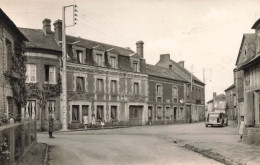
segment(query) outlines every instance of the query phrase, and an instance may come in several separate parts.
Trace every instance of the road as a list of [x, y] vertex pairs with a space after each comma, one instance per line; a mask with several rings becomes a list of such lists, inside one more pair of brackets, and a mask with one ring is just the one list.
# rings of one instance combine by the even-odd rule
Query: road
[[206, 128], [203, 123], [196, 123], [192, 124], [171, 125], [159, 126], [148, 126], [114, 129], [79, 131], [60, 133], [55, 134], [56, 139], [49, 139], [47, 133], [42, 133], [38, 134], [38, 142], [46, 143], [55, 147], [51, 147], [51, 158], [52, 156], [51, 164], [60, 165], [82, 165], [86, 164], [91, 165], [122, 165], [126, 164], [143, 165], [164, 164], [162, 165], [172, 164], [176, 165], [181, 164], [199, 164], [216, 165], [220, 163], [202, 156], [201, 155], [188, 150], [182, 147], [184, 142], [201, 140], [204, 141], [220, 141], [218, 140], [232, 141], [240, 136], [235, 131], [234, 127]]

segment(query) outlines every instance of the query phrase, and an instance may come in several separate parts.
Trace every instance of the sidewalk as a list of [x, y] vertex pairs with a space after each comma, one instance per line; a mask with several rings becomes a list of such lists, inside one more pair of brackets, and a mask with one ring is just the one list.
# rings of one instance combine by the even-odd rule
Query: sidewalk
[[[208, 141], [199, 140], [191, 141], [183, 141], [184, 147], [195, 152], [202, 154], [202, 155], [220, 162], [226, 164], [234, 164], [259, 165], [260, 163], [260, 146], [253, 146], [239, 142], [239, 135], [237, 135], [237, 139], [232, 138], [234, 139], [231, 140], [227, 138], [223, 137], [224, 138], [220, 137], [218, 141], [212, 141], [208, 140]], [[235, 126], [230, 126], [235, 128], [236, 130]]]

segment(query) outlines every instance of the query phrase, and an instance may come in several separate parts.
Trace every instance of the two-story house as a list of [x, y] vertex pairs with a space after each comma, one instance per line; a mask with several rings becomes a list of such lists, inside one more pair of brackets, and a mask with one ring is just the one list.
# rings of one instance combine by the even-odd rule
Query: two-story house
[[171, 70], [179, 75], [189, 82], [185, 84], [185, 89], [184, 99], [186, 114], [186, 122], [190, 123], [196, 121], [202, 121], [204, 120], [205, 110], [205, 84], [187, 70], [184, 66], [184, 61], [181, 61], [178, 63], [170, 59], [170, 54], [162, 54], [161, 56], [160, 54], [160, 59], [156, 65], [157, 66], [159, 66], [167, 68]]
[[150, 65], [146, 64], [146, 71], [148, 75], [149, 92], [148, 107], [148, 114], [149, 124], [170, 124], [180, 122], [184, 123], [185, 121], [186, 115], [184, 107], [184, 99], [185, 83], [189, 83], [184, 78], [168, 69], [163, 67]]
[[[21, 108], [24, 104], [24, 100], [26, 100], [26, 95], [24, 81], [26, 67], [25, 69], [25, 57], [23, 54], [23, 42], [28, 40], [21, 32], [7, 15], [0, 8], [0, 113], [4, 113], [11, 116], [8, 117], [13, 117], [17, 120], [17, 116], [21, 116]], [[13, 116], [11, 115], [15, 115], [16, 117]]]
[[61, 49], [57, 43], [54, 37], [56, 33], [51, 31], [51, 20], [45, 18], [42, 23], [43, 23], [43, 29], [37, 29], [19, 28], [23, 33], [29, 40], [29, 41], [25, 43], [25, 54], [27, 58], [26, 67], [26, 83], [28, 95], [27, 103], [22, 112], [22, 117], [27, 118], [36, 119], [37, 123], [37, 130], [46, 130], [48, 127], [48, 115], [51, 110], [54, 111], [55, 117], [56, 117], [55, 124], [56, 129], [60, 128], [60, 100], [59, 98], [61, 89], [60, 74], [60, 65]]
[[226, 99], [226, 111], [228, 115], [228, 118], [232, 120], [236, 120], [237, 118], [237, 111], [236, 106], [237, 102], [236, 95], [236, 88], [234, 84], [232, 84], [232, 85], [228, 87], [225, 91]]

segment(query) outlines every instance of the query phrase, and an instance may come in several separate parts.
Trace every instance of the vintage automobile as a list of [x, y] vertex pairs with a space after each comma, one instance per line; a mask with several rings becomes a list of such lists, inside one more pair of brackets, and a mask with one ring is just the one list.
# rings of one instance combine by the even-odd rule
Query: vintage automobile
[[214, 126], [228, 126], [228, 119], [226, 113], [218, 112], [209, 112], [206, 118], [205, 125], [207, 128], [209, 125]]

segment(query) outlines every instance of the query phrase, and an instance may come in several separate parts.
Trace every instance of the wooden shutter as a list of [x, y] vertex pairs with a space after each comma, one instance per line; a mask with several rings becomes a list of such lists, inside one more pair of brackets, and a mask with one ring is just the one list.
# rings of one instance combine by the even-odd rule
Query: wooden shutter
[[245, 116], [246, 115], [245, 117], [246, 119], [246, 124], [249, 125], [253, 125], [254, 123], [254, 97], [253, 92], [248, 92], [246, 95], [247, 99], [246, 100], [246, 109], [247, 107], [246, 112]]

